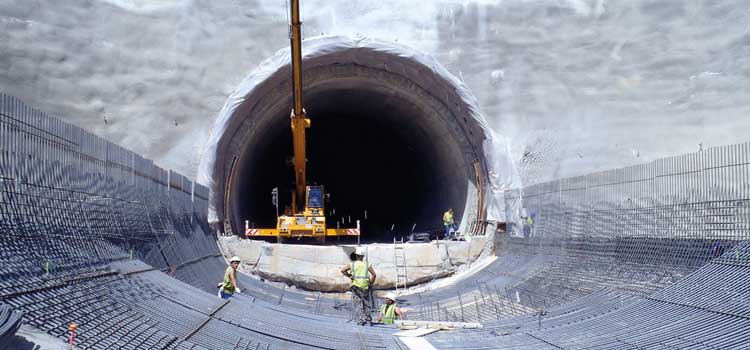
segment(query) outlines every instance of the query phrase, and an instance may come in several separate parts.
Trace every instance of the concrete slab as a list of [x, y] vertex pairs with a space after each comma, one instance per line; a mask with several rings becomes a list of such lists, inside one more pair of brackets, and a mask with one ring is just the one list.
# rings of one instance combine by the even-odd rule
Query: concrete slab
[[408, 349], [417, 350], [437, 350], [433, 345], [423, 338], [419, 337], [400, 337], [399, 339], [402, 343], [406, 345]]
[[420, 285], [408, 288], [405, 290], [400, 292], [399, 295], [407, 295], [434, 290], [444, 287], [455, 285], [481, 270], [496, 260], [497, 256], [487, 256], [471, 263], [470, 265], [465, 265], [456, 273], [448, 277], [444, 278]]
[[[354, 246], [316, 246], [310, 245], [276, 244], [233, 237], [222, 237], [218, 240], [225, 256], [230, 257], [236, 255], [243, 259], [241, 271], [259, 276], [272, 281], [289, 283], [305, 289], [332, 292], [342, 292], [348, 289], [350, 281], [340, 273], [341, 267], [350, 263], [349, 254], [354, 250]], [[403, 245], [407, 266], [407, 285], [412, 286], [452, 275], [463, 266], [472, 263], [487, 249], [491, 249], [491, 236], [475, 236], [469, 241], [445, 241], [425, 243], [412, 243]], [[367, 251], [367, 260], [374, 268], [378, 276], [375, 283], [376, 289], [391, 289], [395, 287], [396, 281], [395, 248], [393, 244], [369, 244], [364, 246]]]
[[13, 342], [12, 342], [7, 350], [70, 350], [69, 345], [62, 340], [52, 336], [40, 330], [27, 325], [22, 325], [17, 332]]

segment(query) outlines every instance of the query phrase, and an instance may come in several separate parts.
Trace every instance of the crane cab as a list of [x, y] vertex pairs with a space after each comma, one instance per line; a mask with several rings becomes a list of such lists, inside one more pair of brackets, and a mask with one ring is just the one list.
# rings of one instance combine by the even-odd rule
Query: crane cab
[[278, 215], [277, 189], [274, 189], [274, 202], [277, 212], [277, 228], [260, 229], [250, 228], [247, 220], [244, 234], [248, 237], [276, 236], [280, 242], [289, 237], [313, 237], [324, 243], [326, 236], [359, 236], [360, 232], [358, 220], [356, 228], [340, 229], [327, 228], [325, 220], [325, 208], [324, 201], [326, 197], [323, 186], [306, 186], [305, 129], [311, 127], [311, 122], [306, 116], [302, 101], [302, 68], [301, 39], [301, 24], [299, 10], [299, 0], [292, 0], [290, 8], [291, 23], [290, 30], [292, 61], [292, 78], [294, 105], [290, 113], [294, 155], [292, 164], [294, 168], [295, 180], [295, 191], [292, 197], [292, 212]]
[[288, 238], [315, 238], [318, 242], [325, 243], [326, 236], [359, 236], [360, 232], [359, 227], [339, 229], [340, 228], [327, 228], [326, 224], [325, 209], [325, 205], [328, 197], [324, 190], [324, 186], [306, 186], [304, 207], [297, 213], [288, 212], [277, 217], [277, 227], [274, 229], [252, 229], [246, 226], [246, 236], [251, 237], [276, 236], [279, 242], [283, 242]]
[[289, 215], [282, 215], [278, 217], [277, 224], [278, 235], [280, 238], [289, 237], [313, 237], [324, 242], [326, 236], [325, 203], [325, 194], [323, 186], [306, 186], [305, 206], [302, 211]]

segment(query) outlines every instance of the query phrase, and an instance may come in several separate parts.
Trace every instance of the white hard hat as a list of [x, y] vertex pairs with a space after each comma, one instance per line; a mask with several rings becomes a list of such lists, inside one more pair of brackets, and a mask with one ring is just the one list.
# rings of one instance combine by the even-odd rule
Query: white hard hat
[[396, 300], [396, 296], [395, 293], [391, 292], [390, 292], [386, 294], [385, 294], [384, 298], [386, 299], [390, 299], [390, 300], [394, 301]]
[[356, 255], [365, 256], [365, 249], [362, 247], [356, 247], [355, 252], [354, 252]]
[[236, 256], [233, 256], [230, 260], [230, 262], [241, 262], [241, 261], [240, 257]]

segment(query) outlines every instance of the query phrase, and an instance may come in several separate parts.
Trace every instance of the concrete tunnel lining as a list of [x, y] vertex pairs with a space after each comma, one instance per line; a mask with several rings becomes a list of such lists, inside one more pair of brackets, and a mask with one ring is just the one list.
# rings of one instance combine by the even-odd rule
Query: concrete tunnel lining
[[[416, 187], [406, 202], [419, 208], [397, 225], [403, 229], [411, 222], [417, 222], [418, 230], [439, 226], [439, 216], [448, 205], [454, 208], [463, 230], [476, 215], [477, 207], [476, 176], [473, 165], [474, 158], [484, 162], [483, 142], [490, 136], [473, 97], [461, 83], [430, 57], [399, 45], [367, 39], [350, 39], [339, 37], [323, 37], [305, 41], [303, 46], [304, 102], [314, 125], [308, 131], [308, 180], [326, 185], [333, 198], [333, 204], [364, 202], [368, 194], [361, 191], [371, 188], [374, 196], [389, 188], [373, 185], [379, 178], [388, 179], [390, 169], [367, 169], [367, 161], [381, 157], [390, 158], [411, 177], [400, 191], [394, 190], [390, 197], [404, 196], [404, 190]], [[198, 180], [211, 188], [209, 219], [216, 224], [229, 216], [235, 233], [242, 229], [246, 218], [260, 226], [273, 225], [275, 210], [270, 204], [270, 188], [277, 186], [291, 188], [291, 169], [283, 164], [292, 151], [288, 119], [292, 99], [288, 49], [282, 49], [248, 76], [227, 101], [217, 120], [201, 163]], [[387, 129], [382, 139], [392, 145], [385, 156], [373, 147], [365, 148], [352, 137], [345, 139], [355, 125], [354, 119], [369, 126], [360, 131], [361, 140]], [[317, 150], [328, 148], [338, 142], [341, 150], [348, 150], [350, 161], [322, 165], [327, 157], [316, 154]], [[379, 202], [380, 206], [368, 203], [350, 211], [369, 209], [368, 214], [386, 211], [393, 203]], [[343, 190], [331, 182], [350, 178], [360, 179], [361, 185]], [[397, 151], [409, 148], [419, 153], [417, 158], [405, 157]], [[394, 216], [384, 215], [380, 228]], [[281, 201], [287, 199], [287, 193], [280, 190]], [[352, 177], [343, 177], [338, 171], [349, 173]], [[355, 162], [357, 153], [363, 156]]]

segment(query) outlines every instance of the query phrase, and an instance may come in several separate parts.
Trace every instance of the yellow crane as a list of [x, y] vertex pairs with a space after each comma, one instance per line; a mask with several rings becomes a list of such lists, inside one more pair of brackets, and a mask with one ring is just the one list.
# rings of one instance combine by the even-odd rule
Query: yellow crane
[[249, 228], [247, 224], [245, 229], [247, 237], [277, 237], [280, 243], [286, 238], [295, 237], [312, 237], [324, 243], [327, 236], [360, 236], [359, 224], [356, 228], [327, 228], [325, 214], [325, 202], [326, 196], [323, 186], [308, 186], [306, 176], [306, 163], [305, 130], [312, 125], [303, 107], [302, 94], [302, 68], [300, 11], [299, 0], [291, 0], [290, 10], [291, 14], [291, 36], [293, 95], [294, 103], [291, 113], [291, 129], [293, 137], [293, 162], [295, 181], [295, 191], [292, 196], [292, 215], [277, 215], [277, 228], [259, 229]]

